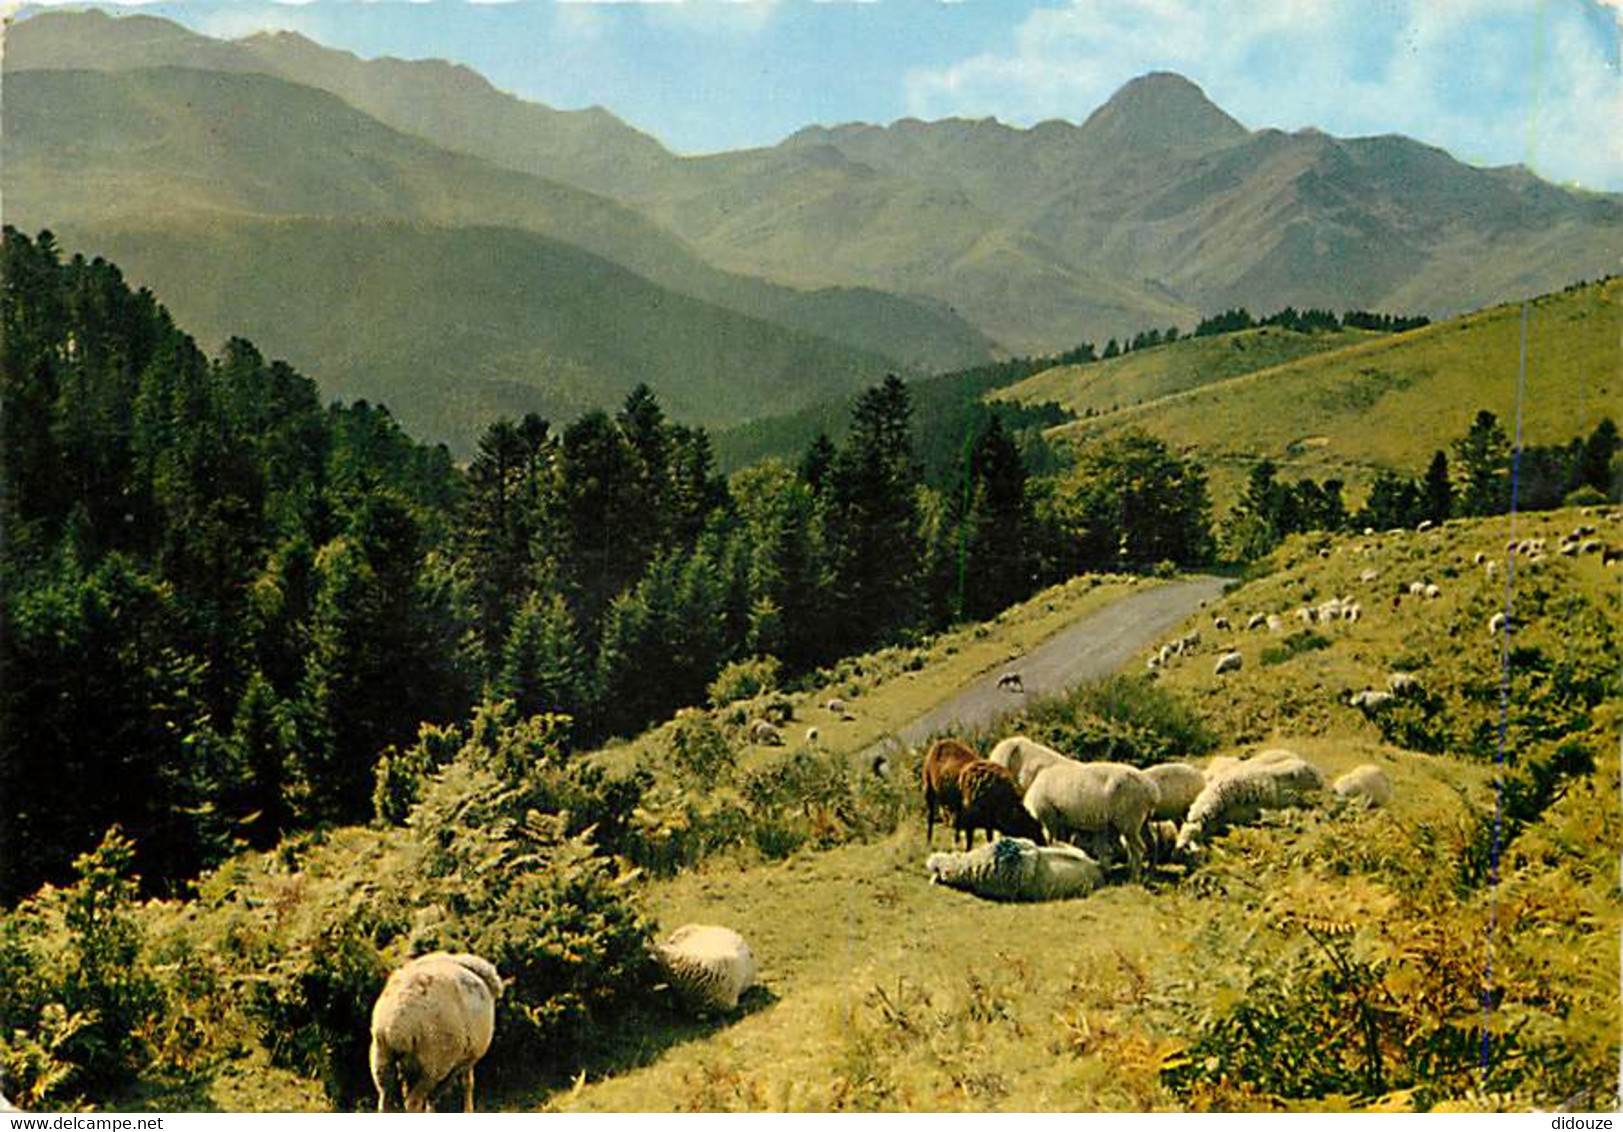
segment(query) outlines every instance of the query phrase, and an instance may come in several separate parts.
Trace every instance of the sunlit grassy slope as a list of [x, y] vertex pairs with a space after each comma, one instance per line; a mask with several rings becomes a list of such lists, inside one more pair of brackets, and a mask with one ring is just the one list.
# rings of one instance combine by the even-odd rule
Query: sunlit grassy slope
[[[1616, 683], [1623, 619], [1615, 565], [1554, 551], [1560, 534], [1588, 524], [1613, 545], [1623, 539], [1623, 515], [1570, 511], [1457, 523], [1427, 532], [1294, 539], [1229, 594], [1168, 635], [1200, 630], [1200, 646], [1164, 671], [1159, 682], [1196, 710], [1229, 756], [1285, 745], [1333, 777], [1360, 763], [1377, 763], [1397, 786], [1391, 806], [1371, 813], [1325, 805], [1274, 815], [1221, 836], [1197, 866], [1160, 865], [1139, 885], [1123, 876], [1085, 900], [1004, 906], [928, 884], [917, 802], [891, 834], [814, 839], [779, 861], [745, 849], [713, 855], [678, 875], [640, 881], [640, 901], [664, 932], [688, 920], [726, 924], [745, 934], [760, 961], [761, 983], [734, 1016], [629, 1024], [575, 1079], [482, 1080], [480, 1107], [579, 1110], [1076, 1110], [1610, 1106], [1618, 1053], [1616, 942], [1623, 918], [1614, 880], [1620, 814], [1616, 700], [1579, 711], [1558, 698], [1577, 681]], [[232, 862], [204, 882], [194, 903], [149, 905], [143, 915], [160, 954], [185, 946], [273, 956], [346, 908], [359, 909], [409, 860], [403, 830], [347, 829]], [[814, 721], [836, 752], [854, 752], [1067, 622], [1133, 588], [1122, 580], [1075, 580], [998, 618], [921, 645], [842, 662], [829, 683], [790, 696], [799, 729]], [[322, 1107], [320, 1087], [265, 1062], [263, 1051], [228, 1017], [206, 1021], [209, 1042], [242, 1044], [243, 1055], [195, 1094], [127, 1097], [126, 1105], [282, 1110]], [[1261, 1083], [1221, 1058], [1284, 1058], [1264, 1045], [1210, 1044], [1226, 1020], [1246, 1016], [1307, 1067], [1341, 1055], [1361, 1002], [1383, 1019], [1379, 1072], [1301, 1092]], [[1562, 745], [1583, 749], [1595, 766], [1563, 779], [1545, 807], [1517, 825], [1517, 781]], [[1425, 711], [1375, 720], [1346, 705], [1349, 691], [1382, 686], [1392, 671], [1411, 671], [1423, 685]], [[1477, 1023], [1492, 958], [1492, 1045], [1519, 1074], [1509, 1091], [1477, 1078]], [[657, 732], [598, 755], [604, 763], [647, 766], [667, 788], [676, 783]], [[1337, 595], [1356, 598], [1364, 616], [1302, 630], [1293, 610]], [[1508, 600], [1515, 618], [1508, 701], [1500, 702], [1502, 647], [1486, 623]], [[1539, 562], [1520, 554], [1507, 592], [1504, 545], [1511, 537], [1548, 540]], [[1440, 1051], [1419, 1085], [1388, 1086], [1416, 1049]], [[1499, 775], [1509, 775], [1498, 856], [1489, 858]], [[815, 704], [836, 693], [849, 700], [853, 722], [830, 722]], [[1239, 628], [1256, 612], [1285, 614], [1285, 633]], [[1244, 657], [1240, 672], [1216, 677], [1215, 656], [1234, 648]], [[1335, 963], [1351, 964], [1367, 993], [1336, 983]], [[765, 748], [744, 751], [741, 769], [784, 754]], [[910, 795], [915, 767], [904, 757], [892, 769]], [[1407, 595], [1415, 580], [1441, 587], [1434, 601]], [[1469, 866], [1492, 861], [1497, 887]]]
[[[1432, 454], [1464, 434], [1478, 409], [1489, 409], [1511, 430], [1515, 429], [1522, 307], [1503, 305], [1407, 333], [1370, 339], [1292, 360], [1278, 356], [1289, 339], [1271, 345], [1262, 369], [1226, 354], [1247, 337], [1192, 340], [1109, 363], [1117, 368], [1096, 377], [1097, 365], [1050, 372], [1024, 382], [1010, 395], [1100, 408], [1104, 415], [1061, 426], [1059, 435], [1076, 442], [1130, 428], [1143, 429], [1199, 460], [1208, 470], [1219, 510], [1237, 495], [1251, 467], [1264, 457], [1276, 461], [1287, 476], [1340, 477], [1349, 484], [1349, 496], [1357, 502], [1378, 469], [1388, 468], [1419, 476]], [[1603, 415], [1619, 416], [1622, 381], [1623, 280], [1613, 279], [1536, 299], [1528, 304], [1526, 381], [1521, 403], [1523, 438], [1529, 444], [1560, 443], [1593, 428]], [[1185, 368], [1179, 354], [1195, 359]]]
[[[661, 923], [724, 922], [746, 934], [759, 954], [765, 988], [741, 1018], [704, 1039], [668, 1049], [642, 1068], [551, 1094], [546, 1103], [562, 1109], [1030, 1109], [1527, 1107], [1557, 1103], [1547, 1096], [1474, 1090], [1474, 1049], [1425, 1087], [1285, 1098], [1235, 1080], [1174, 1093], [1164, 1071], [1182, 1064], [1205, 1022], [1248, 1001], [1264, 1002], [1263, 986], [1334, 951], [1373, 969], [1392, 1010], [1416, 1012], [1415, 1032], [1473, 1025], [1490, 948], [1496, 979], [1495, 1044], [1518, 1025], [1582, 1067], [1573, 1077], [1607, 1089], [1616, 1063], [1619, 906], [1612, 881], [1619, 832], [1615, 711], [1564, 722], [1600, 759], [1520, 834], [1506, 832], [1498, 890], [1458, 880], [1459, 855], [1491, 829], [1497, 771], [1493, 755], [1408, 750], [1343, 701], [1348, 690], [1384, 686], [1389, 671], [1415, 671], [1447, 720], [1496, 731], [1498, 711], [1499, 650], [1485, 623], [1504, 603], [1504, 519], [1371, 540], [1292, 541], [1268, 572], [1190, 622], [1204, 634], [1201, 649], [1169, 670], [1164, 682], [1197, 705], [1231, 755], [1287, 745], [1333, 777], [1362, 762], [1382, 766], [1397, 788], [1385, 811], [1302, 810], [1229, 833], [1194, 872], [1167, 867], [1143, 887], [1121, 882], [1085, 900], [1030, 906], [993, 905], [925, 883], [923, 829], [911, 824], [885, 840], [748, 868], [715, 867], [652, 886], [646, 897]], [[1617, 662], [1618, 585], [1596, 557], [1551, 556], [1522, 570], [1512, 594], [1523, 620], [1517, 664]], [[1346, 592], [1364, 604], [1361, 621], [1323, 626], [1324, 644], [1269, 665], [1261, 652], [1282, 642], [1265, 631], [1214, 633], [1210, 614], [1240, 625], [1250, 611], [1281, 611]], [[1516, 535], [1551, 539], [1581, 520], [1575, 511], [1520, 521]], [[1508, 768], [1536, 757], [1512, 703]], [[1389, 600], [1403, 581], [1436, 579], [1442, 598]], [[1231, 647], [1246, 657], [1240, 673], [1214, 677], [1213, 658]], [[1494, 579], [1471, 561], [1478, 550], [1502, 562]], [[1321, 1043], [1344, 1023], [1319, 1017]]]
[[1307, 334], [1275, 327], [1184, 340], [1084, 365], [1055, 367], [993, 394], [993, 399], [1031, 403], [1056, 402], [1079, 418], [1109, 413], [1316, 354], [1342, 349], [1374, 338], [1371, 333], [1357, 330]]

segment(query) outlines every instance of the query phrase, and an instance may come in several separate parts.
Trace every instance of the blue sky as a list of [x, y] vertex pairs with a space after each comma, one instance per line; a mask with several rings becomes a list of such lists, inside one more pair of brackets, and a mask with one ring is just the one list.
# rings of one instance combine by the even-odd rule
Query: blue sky
[[772, 144], [805, 124], [989, 115], [1020, 126], [1055, 117], [1079, 122], [1124, 82], [1148, 70], [1174, 70], [1198, 82], [1214, 101], [1250, 127], [1319, 128], [1342, 136], [1403, 132], [1477, 164], [1526, 164], [1551, 180], [1623, 192], [1623, 82], [1619, 69], [1620, 0], [957, 0], [686, 0], [682, 2], [316, 0], [282, 4], [263, 0], [160, 0], [122, 7], [172, 18], [208, 34], [234, 38], [267, 27], [292, 29], [366, 57], [448, 58], [469, 64], [506, 90], [565, 109], [600, 104], [683, 153]]

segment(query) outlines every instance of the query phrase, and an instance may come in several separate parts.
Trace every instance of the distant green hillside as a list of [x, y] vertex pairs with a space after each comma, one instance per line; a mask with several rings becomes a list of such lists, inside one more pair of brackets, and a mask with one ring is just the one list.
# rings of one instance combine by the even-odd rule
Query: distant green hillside
[[1054, 401], [1078, 417], [1100, 415], [1317, 353], [1338, 349], [1366, 340], [1371, 334], [1354, 330], [1305, 334], [1275, 326], [1235, 333], [1192, 338], [1083, 365], [1051, 368], [993, 395], [999, 399], [1027, 402]]
[[[1059, 427], [1053, 435], [1072, 443], [1130, 428], [1144, 429], [1200, 460], [1211, 473], [1213, 495], [1220, 507], [1233, 500], [1252, 466], [1265, 457], [1278, 463], [1286, 476], [1339, 477], [1347, 481], [1355, 499], [1382, 467], [1418, 475], [1434, 451], [1446, 448], [1466, 431], [1477, 409], [1488, 408], [1511, 430], [1516, 416], [1521, 307], [1512, 303], [1409, 332], [1373, 339], [1153, 397], [1165, 372], [1143, 371], [1144, 402], [1136, 405], [1138, 385], [1121, 385], [1121, 410]], [[1526, 389], [1522, 402], [1523, 437], [1527, 444], [1558, 444], [1593, 428], [1603, 414], [1619, 417], [1623, 361], [1619, 340], [1623, 279], [1613, 279], [1538, 298], [1529, 304]], [[1022, 386], [1018, 397], [1075, 405], [1087, 403], [1093, 366], [1040, 375]], [[1175, 345], [1171, 351], [1221, 348], [1227, 337]]]
[[384, 401], [412, 434], [444, 440], [465, 454], [493, 418], [533, 411], [558, 422], [593, 407], [616, 404], [639, 381], [653, 385], [673, 417], [713, 425], [854, 390], [883, 375], [886, 361], [655, 287], [622, 267], [532, 233], [503, 228], [442, 229], [363, 219], [227, 219], [205, 216], [158, 231], [110, 226], [59, 232], [64, 245], [104, 255], [120, 264], [132, 281], [149, 287], [210, 349], [234, 333], [322, 378], [325, 396]]

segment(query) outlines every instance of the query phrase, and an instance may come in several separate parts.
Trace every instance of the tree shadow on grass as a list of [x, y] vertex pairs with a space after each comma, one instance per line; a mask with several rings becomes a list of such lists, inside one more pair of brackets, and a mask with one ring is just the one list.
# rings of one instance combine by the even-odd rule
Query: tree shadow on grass
[[531, 1111], [545, 1107], [552, 1100], [566, 1101], [566, 1094], [575, 1083], [619, 1076], [652, 1065], [670, 1051], [695, 1041], [704, 1041], [756, 1013], [769, 1009], [779, 1001], [778, 993], [760, 984], [747, 989], [734, 1011], [695, 1011], [670, 990], [658, 992], [650, 1002], [626, 1013], [610, 1033], [601, 1034], [591, 1043], [574, 1050], [570, 1070], [552, 1071], [545, 1078], [495, 1083], [488, 1102], [494, 1110]]

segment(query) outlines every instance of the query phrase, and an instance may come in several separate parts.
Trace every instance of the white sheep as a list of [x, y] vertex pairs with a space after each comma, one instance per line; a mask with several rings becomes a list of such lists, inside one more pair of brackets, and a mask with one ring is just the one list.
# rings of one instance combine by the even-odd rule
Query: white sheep
[[1390, 692], [1374, 690], [1363, 690], [1350, 695], [1349, 704], [1354, 707], [1366, 711], [1373, 711], [1386, 706], [1394, 701], [1396, 697]]
[[1374, 764], [1362, 764], [1336, 779], [1331, 788], [1336, 795], [1350, 802], [1359, 802], [1371, 808], [1384, 806], [1392, 799], [1393, 785], [1383, 770]]
[[458, 1077], [463, 1085], [463, 1112], [473, 1112], [473, 1068], [489, 1048], [494, 1032], [495, 1004], [504, 987], [493, 963], [474, 955], [436, 952], [410, 961], [392, 973], [374, 1007], [371, 1020], [370, 1068], [378, 1093], [378, 1112], [400, 1111], [431, 1112], [435, 1094], [445, 1084]]
[[1004, 837], [967, 852], [940, 852], [930, 855], [925, 865], [933, 882], [991, 899], [1017, 901], [1053, 900], [1087, 895], [1104, 885], [1104, 872], [1100, 864], [1081, 850], [1067, 845], [1038, 846], [1027, 838]]
[[678, 928], [663, 942], [653, 949], [653, 955], [671, 985], [685, 1001], [700, 1010], [732, 1011], [742, 995], [754, 982], [757, 974], [756, 960], [747, 942], [736, 931], [720, 926], [690, 923]]
[[1408, 587], [1408, 593], [1412, 596], [1424, 596], [1426, 592], [1426, 583], [1419, 581], [1412, 581]]
[[774, 746], [781, 746], [784, 742], [783, 734], [780, 728], [764, 719], [757, 719], [750, 724], [749, 733], [750, 742], [761, 745]]
[[1080, 765], [1077, 760], [1071, 759], [1055, 750], [1021, 735], [1015, 735], [1000, 741], [987, 756], [990, 761], [1010, 771], [1022, 793], [1028, 790], [1038, 773], [1049, 766], [1059, 763]]
[[1230, 623], [1226, 617], [1220, 615], [1213, 618], [1213, 629], [1219, 631], [1227, 631], [1231, 628]]
[[1441, 587], [1434, 583], [1425, 586], [1424, 595], [1427, 599], [1434, 600], [1441, 597]]
[[1473, 555], [1473, 565], [1483, 565], [1487, 559], [1485, 552], [1479, 551]]
[[1398, 672], [1389, 674], [1387, 680], [1388, 689], [1394, 696], [1418, 695], [1422, 690], [1421, 683], [1418, 677], [1410, 673]]
[[1222, 675], [1229, 672], [1241, 670], [1243, 663], [1243, 655], [1236, 650], [1222, 654], [1218, 659], [1214, 667], [1214, 675]]
[[997, 683], [997, 689], [1019, 694], [1024, 692], [1023, 682], [1020, 673], [1015, 671], [1008, 671], [999, 676]]
[[1373, 568], [1369, 568], [1362, 571], [1359, 576], [1359, 580], [1364, 583], [1369, 583], [1375, 581], [1379, 576], [1379, 571]]
[[1155, 783], [1161, 798], [1152, 813], [1154, 819], [1180, 821], [1186, 816], [1190, 806], [1207, 785], [1206, 776], [1197, 768], [1184, 763], [1170, 762], [1147, 767], [1143, 773]]
[[1287, 752], [1265, 759], [1260, 756], [1245, 762], [1214, 779], [1194, 802], [1178, 836], [1176, 849], [1181, 853], [1198, 847], [1204, 839], [1229, 826], [1255, 820], [1263, 810], [1300, 805], [1323, 788], [1323, 779], [1317, 770], [1298, 756]]
[[1344, 618], [1351, 622], [1358, 622], [1361, 618], [1362, 612], [1362, 608], [1360, 603], [1354, 602], [1344, 609]]
[[1491, 636], [1496, 636], [1505, 631], [1509, 623], [1507, 615], [1503, 612], [1498, 612], [1491, 617], [1488, 624], [1488, 631]]
[[1268, 619], [1266, 614], [1258, 612], [1251, 615], [1248, 619], [1245, 626], [1247, 631], [1253, 631], [1266, 625]]
[[1220, 776], [1243, 764], [1241, 760], [1232, 756], [1214, 756], [1209, 762], [1204, 772], [1208, 784]]
[[809, 746], [814, 746], [818, 743], [820, 736], [819, 729], [815, 726], [811, 726], [806, 729], [805, 736], [805, 743]]
[[1314, 608], [1308, 607], [1300, 607], [1295, 612], [1295, 616], [1306, 626], [1310, 626], [1314, 624], [1317, 616], [1317, 612]]
[[1100, 762], [1078, 763], [1068, 759], [1041, 769], [1025, 793], [1024, 806], [1042, 825], [1051, 842], [1097, 831], [1113, 831], [1125, 844], [1133, 876], [1140, 874], [1144, 854], [1143, 825], [1159, 803], [1159, 791], [1153, 780], [1134, 767], [1122, 763]]
[[827, 711], [840, 717], [845, 717], [847, 713], [847, 706], [843, 700], [838, 698], [831, 698], [824, 705]]

